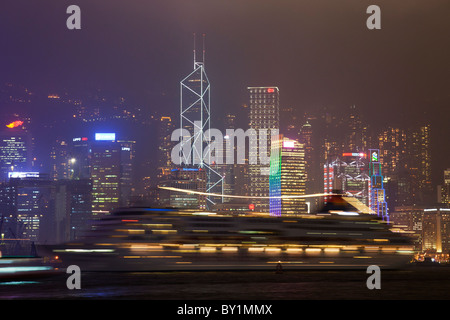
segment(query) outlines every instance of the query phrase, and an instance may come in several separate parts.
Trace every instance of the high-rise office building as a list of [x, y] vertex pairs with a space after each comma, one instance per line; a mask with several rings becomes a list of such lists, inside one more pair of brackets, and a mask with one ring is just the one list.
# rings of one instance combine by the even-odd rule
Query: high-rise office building
[[90, 179], [90, 147], [91, 139], [85, 136], [72, 138], [72, 142], [69, 142], [70, 146], [69, 159], [69, 179]]
[[[279, 89], [276, 87], [248, 87], [250, 101], [249, 102], [249, 125], [252, 130], [249, 142], [249, 162], [253, 159], [255, 163], [249, 163], [249, 193], [250, 197], [265, 197], [269, 196], [269, 181], [270, 169], [269, 162], [265, 159], [270, 159], [271, 143], [271, 136], [277, 136], [279, 132]], [[270, 207], [268, 199], [254, 199], [255, 211], [269, 212]]]
[[380, 151], [377, 149], [369, 149], [369, 165], [370, 187], [370, 191], [369, 206], [373, 213], [384, 219], [388, 220], [388, 208], [386, 200], [386, 195], [384, 185], [384, 179], [382, 174], [380, 158]]
[[58, 139], [52, 143], [53, 144], [51, 148], [50, 157], [51, 166], [50, 171], [50, 176], [52, 180], [65, 179], [69, 179], [69, 146], [66, 140]]
[[59, 243], [75, 239], [88, 225], [92, 210], [91, 203], [91, 183], [89, 179], [73, 180], [59, 180], [55, 181], [45, 174], [33, 173], [23, 173], [19, 176], [12, 176], [9, 180], [0, 184], [0, 205], [1, 215], [0, 230], [5, 239], [22, 239], [38, 243]]
[[364, 150], [363, 126], [360, 113], [356, 106], [352, 105], [350, 108], [350, 112], [347, 125], [348, 125], [348, 132], [346, 145], [345, 147], [351, 152], [360, 152]]
[[409, 205], [412, 201], [412, 197], [410, 189], [407, 150], [407, 134], [405, 130], [397, 127], [387, 127], [382, 130], [378, 136], [378, 145], [380, 152], [381, 173], [383, 176], [386, 192], [386, 200], [390, 208], [394, 208], [396, 206]]
[[304, 146], [297, 141], [279, 135], [277, 138], [272, 141], [272, 147], [270, 167], [270, 214], [276, 216], [291, 214], [304, 214], [308, 212], [307, 206], [304, 198], [280, 198], [284, 196], [298, 196], [305, 195], [306, 184], [305, 153]]
[[[161, 181], [159, 185], [162, 187], [175, 188], [186, 190], [190, 190], [198, 192], [206, 192], [206, 170], [199, 168], [193, 168], [179, 167], [171, 170], [171, 174], [165, 176], [165, 180]], [[160, 195], [160, 204], [164, 206], [179, 208], [201, 209], [202, 210], [206, 209], [206, 195], [192, 194], [181, 192], [175, 190], [161, 189], [159, 193]]]
[[[223, 193], [223, 178], [214, 162], [212, 153], [207, 151], [206, 146], [210, 143], [211, 113], [210, 103], [211, 101], [210, 90], [211, 86], [205, 68], [205, 35], [203, 35], [203, 58], [201, 62], [197, 60], [194, 33], [194, 48], [193, 71], [188, 74], [180, 83], [180, 128], [182, 131], [180, 138], [180, 143], [176, 146], [179, 158], [175, 164], [186, 168], [201, 169], [206, 172], [206, 193]], [[222, 200], [222, 197], [207, 196], [207, 208]]]
[[[334, 158], [332, 161], [328, 161], [324, 166], [324, 193], [333, 193], [336, 189], [348, 196], [357, 198], [362, 204], [369, 207], [370, 201], [371, 183], [369, 173], [369, 166], [367, 160], [367, 155], [364, 153], [344, 153], [339, 157]], [[324, 199], [326, 202], [327, 198]]]
[[299, 142], [303, 144], [305, 149], [305, 154], [306, 176], [306, 187], [307, 193], [313, 193], [316, 191], [317, 175], [316, 165], [317, 165], [314, 146], [313, 141], [313, 133], [311, 124], [307, 121], [301, 128], [299, 135]]
[[171, 154], [173, 143], [171, 140], [171, 135], [175, 127], [171, 117], [167, 116], [163, 116], [158, 123], [158, 155], [157, 159], [158, 163], [157, 170], [157, 181], [164, 179], [164, 176], [168, 175], [174, 167], [171, 158]]
[[122, 206], [126, 206], [130, 198], [132, 189], [131, 187], [132, 183], [133, 141], [124, 141], [116, 140], [115, 134], [105, 133], [98, 133], [95, 140], [91, 145], [91, 160], [92, 198], [92, 208], [94, 214], [107, 214], [112, 210]]
[[120, 206], [128, 206], [134, 193], [133, 180], [134, 169], [135, 146], [135, 141], [118, 140], [117, 142], [120, 146], [120, 193], [119, 202]]
[[412, 198], [415, 203], [431, 203], [435, 202], [435, 194], [433, 193], [433, 189], [431, 175], [431, 165], [432, 161], [431, 154], [431, 147], [430, 143], [431, 127], [430, 125], [422, 125], [417, 128], [412, 128], [408, 133], [407, 156], [411, 190]]
[[78, 239], [88, 227], [92, 214], [92, 184], [90, 179], [73, 179], [69, 180], [58, 180], [53, 182], [55, 186], [55, 208], [54, 217], [51, 224], [52, 228], [47, 240], [49, 242], [59, 243]]
[[299, 132], [301, 132], [302, 128], [299, 128], [300, 119], [298, 119], [297, 115], [293, 107], [280, 107], [279, 116], [280, 121], [279, 128], [280, 132], [279, 133], [285, 136], [295, 140], [299, 140]]
[[29, 121], [21, 120], [14, 120], [16, 121], [6, 123], [0, 130], [0, 167], [1, 179], [5, 181], [8, 179], [8, 173], [14, 171], [18, 172], [31, 171], [32, 167], [32, 138], [28, 127]]
[[90, 177], [90, 142], [88, 137], [76, 137], [68, 140], [60, 139], [55, 140], [52, 146], [50, 157], [51, 167], [50, 172], [50, 176], [53, 180], [68, 179], [86, 179]]
[[54, 186], [47, 175], [37, 174], [39, 175], [24, 176], [10, 179], [9, 181], [2, 184], [3, 193], [7, 192], [10, 212], [3, 212], [3, 217], [10, 219], [12, 223], [9, 230], [13, 238], [27, 239], [35, 242], [44, 241], [49, 234], [41, 231], [46, 229], [53, 220], [54, 204]]
[[443, 185], [439, 185], [437, 189], [438, 194], [437, 195], [438, 203], [440, 203], [450, 205], [450, 168], [448, 168], [444, 170], [444, 174]]
[[401, 170], [405, 163], [406, 145], [406, 132], [400, 128], [396, 127], [387, 127], [381, 131], [378, 137], [380, 154], [380, 159], [382, 166], [382, 172], [383, 176], [388, 177], [392, 177], [397, 174]]
[[[248, 160], [244, 155], [243, 163], [238, 163], [238, 145], [230, 139], [235, 139], [234, 134], [229, 136], [228, 132], [234, 132], [237, 128], [237, 115], [230, 113], [225, 114], [224, 124], [225, 134], [223, 137], [223, 155], [224, 159], [223, 164], [216, 165], [218, 168], [223, 178], [223, 195], [235, 195], [246, 196], [248, 192]], [[236, 202], [236, 199], [224, 197], [222, 202]]]
[[441, 206], [421, 206], [415, 205], [413, 206], [401, 206], [396, 208], [390, 215], [390, 220], [395, 228], [399, 228], [402, 229], [410, 234], [418, 251], [427, 252], [438, 254], [443, 253], [450, 254], [450, 208], [446, 208]]

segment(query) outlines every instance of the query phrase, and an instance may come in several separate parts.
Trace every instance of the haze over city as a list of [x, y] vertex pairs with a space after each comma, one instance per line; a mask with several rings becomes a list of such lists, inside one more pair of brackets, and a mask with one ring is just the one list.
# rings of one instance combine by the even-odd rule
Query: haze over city
[[[166, 283], [188, 283], [204, 297], [209, 294], [200, 287], [210, 280], [202, 273], [186, 279], [176, 271], [209, 270], [213, 279], [240, 285], [243, 273], [230, 276], [216, 270], [246, 270], [249, 266], [283, 275], [283, 269], [334, 267], [367, 268], [366, 264], [387, 266], [424, 265], [431, 261], [448, 267], [450, 250], [450, 120], [449, 2], [444, 0], [396, 2], [381, 0], [372, 3], [352, 0], [332, 1], [246, 0], [212, 1], [203, 0], [129, 1], [108, 0], [38, 1], [15, 0], [0, 5], [0, 165], [0, 258], [28, 257], [24, 250], [45, 254], [45, 261], [58, 267], [72, 261], [84, 271], [175, 271], [172, 276], [150, 274], [154, 282], [129, 273], [109, 289], [101, 288], [98, 296], [113, 297], [126, 288], [125, 296], [150, 298], [173, 297], [179, 288], [161, 296], [156, 295]], [[270, 142], [269, 148], [279, 147], [280, 153], [271, 155], [269, 164], [233, 163], [198, 167], [173, 163], [171, 133], [180, 127], [193, 129], [188, 117], [226, 133], [225, 129], [276, 129], [282, 134]], [[328, 291], [326, 273], [311, 277], [319, 281], [314, 295], [298, 293], [297, 298], [320, 297], [319, 290]], [[218, 191], [237, 196], [240, 200], [213, 203], [207, 193]], [[252, 296], [267, 299], [259, 277], [251, 274], [246, 281], [256, 285]], [[379, 7], [379, 28], [369, 29], [370, 5]], [[261, 136], [248, 142], [248, 155], [261, 152]], [[79, 9], [76, 28], [69, 28], [70, 5]], [[222, 189], [213, 189], [212, 172], [221, 174]], [[148, 281], [141, 292], [131, 292], [134, 284]], [[88, 278], [97, 285], [105, 286], [111, 280]], [[215, 288], [211, 299], [223, 297], [225, 291]], [[46, 297], [46, 290], [37, 289], [36, 297]], [[284, 292], [280, 298], [292, 299], [292, 294]], [[82, 237], [87, 230], [92, 243]], [[54, 289], [53, 279], [44, 285]], [[15, 286], [18, 297], [25, 293]], [[293, 272], [293, 283], [301, 283]], [[191, 282], [200, 278], [198, 288]], [[65, 298], [67, 291], [56, 294]]]
[[[214, 2], [200, 1], [165, 1], [161, 3], [106, 1], [93, 3], [78, 1], [82, 14], [82, 30], [68, 30], [65, 25], [67, 3], [14, 1], [3, 6], [0, 33], [5, 44], [0, 62], [2, 82], [21, 85], [38, 94], [60, 93], [65, 90], [76, 98], [83, 99], [87, 91], [104, 90], [112, 97], [125, 97], [127, 106], [138, 107], [146, 112], [177, 113], [179, 109], [179, 82], [192, 68], [192, 33], [206, 34], [206, 66], [211, 85], [212, 127], [226, 111], [237, 109], [248, 102], [246, 86], [278, 86], [280, 90], [280, 106], [294, 108], [299, 114], [325, 107], [345, 109], [354, 104], [362, 111], [365, 120], [374, 126], [393, 125], [410, 126], [425, 119], [432, 124], [433, 146], [433, 177], [437, 185], [447, 165], [448, 151], [435, 141], [446, 142], [449, 95], [447, 87], [449, 43], [445, 40], [449, 22], [446, 18], [447, 2], [433, 0], [424, 7], [417, 0], [403, 5], [379, 0], [382, 16], [382, 30], [368, 30], [365, 25], [367, 4], [351, 1], [303, 3], [299, 2], [247, 1]], [[31, 109], [48, 120], [55, 113], [40, 103]], [[17, 106], [3, 102], [2, 112], [16, 111]]]

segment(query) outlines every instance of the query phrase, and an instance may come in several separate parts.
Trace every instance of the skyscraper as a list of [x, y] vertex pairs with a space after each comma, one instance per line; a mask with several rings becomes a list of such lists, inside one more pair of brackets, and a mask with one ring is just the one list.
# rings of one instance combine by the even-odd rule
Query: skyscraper
[[[256, 163], [249, 163], [249, 184], [250, 188], [249, 193], [250, 197], [269, 196], [269, 178], [270, 172], [269, 162], [264, 159], [270, 159], [271, 143], [271, 136], [277, 136], [279, 132], [279, 89], [276, 87], [248, 87], [250, 112], [249, 110], [249, 125], [252, 130], [249, 142], [249, 160], [253, 159], [257, 160]], [[262, 199], [254, 199], [255, 211], [268, 212], [270, 208], [268, 200]]]
[[70, 179], [90, 179], [90, 149], [91, 139], [87, 137], [83, 136], [74, 138], [69, 143], [70, 145], [69, 160], [70, 176], [69, 174]]
[[291, 139], [298, 140], [299, 136], [299, 132], [301, 132], [302, 128], [299, 128], [299, 119], [298, 119], [294, 108], [290, 107], [280, 107], [279, 115], [280, 121], [280, 133], [287, 137], [290, 137]]
[[53, 210], [55, 190], [52, 182], [47, 175], [39, 175], [35, 177], [12, 178], [2, 186], [10, 190], [9, 191], [13, 205], [11, 207], [12, 211], [5, 214], [15, 220], [15, 229], [12, 236], [18, 238], [29, 239], [33, 241], [44, 241], [49, 234], [41, 231], [52, 223], [54, 210]]
[[369, 206], [373, 213], [384, 219], [388, 219], [388, 210], [384, 186], [384, 181], [381, 168], [380, 157], [380, 151], [377, 149], [369, 149], [369, 164], [370, 186], [371, 190], [370, 193], [370, 199]]
[[305, 155], [306, 177], [306, 185], [307, 193], [316, 193], [317, 173], [316, 169], [317, 167], [317, 162], [315, 156], [315, 151], [312, 139], [313, 133], [311, 124], [307, 120], [306, 123], [302, 126], [300, 131], [299, 136], [300, 137], [299, 142], [303, 144], [305, 149]]
[[17, 120], [5, 124], [3, 128], [0, 129], [0, 171], [2, 180], [7, 180], [8, 176], [8, 172], [17, 171], [30, 171], [32, 168], [32, 138], [27, 126], [30, 121]]
[[370, 193], [371, 187], [369, 172], [369, 166], [367, 162], [367, 155], [363, 153], [348, 152], [350, 153], [344, 153], [339, 157], [335, 157], [332, 161], [328, 161], [324, 166], [324, 193], [331, 193], [335, 190], [338, 190], [348, 196], [357, 198], [364, 205], [369, 206]]
[[407, 157], [409, 173], [409, 182], [411, 186], [411, 190], [412, 198], [415, 203], [430, 203], [434, 202], [434, 196], [431, 178], [431, 165], [432, 161], [431, 154], [430, 136], [431, 132], [431, 126], [428, 124], [422, 125], [417, 128], [411, 128], [408, 133]]
[[[230, 135], [226, 133], [233, 132], [237, 129], [236, 125], [237, 115], [230, 113], [226, 113], [224, 124], [225, 133], [223, 140], [223, 156], [226, 158], [223, 164], [217, 166], [219, 169], [223, 178], [223, 195], [237, 195], [246, 196], [248, 191], [248, 163], [246, 158], [243, 159], [245, 163], [237, 163], [238, 145], [230, 140], [235, 140], [234, 134]], [[224, 197], [222, 202], [235, 202], [235, 199]], [[232, 155], [232, 157], [228, 156]]]
[[380, 159], [382, 166], [382, 174], [387, 177], [391, 177], [397, 174], [405, 163], [406, 143], [406, 132], [400, 128], [396, 127], [387, 127], [381, 131], [378, 137], [380, 154]]
[[364, 150], [363, 135], [363, 127], [361, 117], [359, 111], [354, 104], [350, 108], [350, 112], [348, 120], [348, 129], [347, 142], [345, 148], [351, 152], [360, 152]]
[[439, 185], [438, 188], [438, 193], [437, 197], [438, 199], [438, 203], [440, 203], [450, 205], [450, 168], [448, 168], [444, 170], [444, 174], [443, 185]]
[[117, 142], [120, 146], [120, 195], [119, 202], [120, 206], [128, 206], [134, 192], [133, 184], [134, 162], [135, 146], [135, 141], [118, 140]]
[[52, 228], [47, 228], [48, 234], [45, 240], [49, 243], [59, 243], [76, 239], [82, 235], [85, 230], [89, 227], [89, 222], [92, 217], [92, 184], [90, 179], [73, 179], [71, 180], [61, 180], [53, 181], [55, 188], [55, 206], [54, 215], [49, 223]]
[[[202, 192], [206, 192], [206, 171], [201, 168], [192, 168], [181, 167], [172, 169], [170, 175], [166, 175], [164, 180], [159, 183], [160, 187], [165, 187]], [[161, 189], [159, 193], [160, 195], [160, 205], [178, 208], [188, 208], [206, 210], [206, 195], [190, 194], [181, 192], [174, 190]]]
[[58, 139], [53, 142], [51, 149], [50, 158], [51, 165], [50, 172], [50, 176], [52, 180], [65, 179], [69, 178], [69, 146], [66, 140]]
[[125, 206], [130, 199], [131, 193], [133, 150], [134, 141], [121, 141], [115, 139], [115, 134], [100, 134], [96, 134], [96, 141], [91, 144], [91, 160], [92, 198], [92, 208], [94, 214], [106, 214], [120, 206]]
[[412, 196], [410, 190], [408, 163], [409, 160], [407, 154], [407, 132], [401, 128], [389, 126], [383, 129], [378, 136], [378, 147], [380, 151], [380, 155], [381, 173], [383, 176], [386, 192], [386, 200], [390, 208], [395, 208], [396, 206], [412, 204]]
[[158, 155], [157, 159], [158, 163], [157, 172], [157, 177], [158, 181], [162, 179], [166, 175], [170, 174], [171, 170], [174, 166], [171, 160], [171, 154], [172, 146], [171, 135], [175, 127], [171, 117], [167, 116], [162, 116], [158, 124]]
[[[211, 142], [210, 127], [211, 114], [210, 101], [210, 83], [205, 70], [205, 35], [203, 35], [203, 58], [201, 62], [197, 60], [194, 33], [194, 70], [187, 75], [180, 83], [180, 128], [182, 131], [179, 145], [178, 154], [180, 158], [177, 164], [187, 168], [203, 169], [206, 173], [206, 192], [211, 193], [223, 193], [222, 186], [223, 179], [212, 159], [213, 155], [210, 150], [205, 152], [207, 145]], [[214, 205], [217, 201], [221, 201], [221, 198], [207, 196], [207, 206]]]
[[270, 214], [276, 216], [291, 214], [303, 214], [308, 212], [304, 198], [279, 198], [282, 196], [294, 196], [305, 195], [306, 172], [305, 167], [305, 155], [304, 146], [297, 141], [279, 135], [277, 138], [272, 141], [272, 147], [270, 167]]
[[70, 179], [86, 179], [90, 177], [90, 142], [88, 137], [76, 137], [68, 140], [62, 139], [58, 139], [54, 141], [51, 151], [50, 158], [51, 163], [50, 176], [53, 180]]

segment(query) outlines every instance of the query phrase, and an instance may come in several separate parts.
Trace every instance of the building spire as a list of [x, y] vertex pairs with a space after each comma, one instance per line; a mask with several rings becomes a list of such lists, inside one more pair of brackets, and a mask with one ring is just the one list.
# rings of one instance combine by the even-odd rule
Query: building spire
[[[193, 33], [193, 55], [194, 69], [197, 67], [196, 64], [201, 62], [197, 61], [196, 50], [196, 33]], [[205, 63], [205, 56], [206, 52], [205, 45], [205, 39], [206, 35], [204, 34], [202, 34], [203, 47], [202, 48], [202, 59], [201, 63], [204, 67]]]
[[197, 34], [193, 33], [193, 64], [195, 70], [196, 64], [196, 35]]
[[203, 61], [202, 61], [204, 68], [205, 66], [205, 34], [201, 35], [203, 36]]

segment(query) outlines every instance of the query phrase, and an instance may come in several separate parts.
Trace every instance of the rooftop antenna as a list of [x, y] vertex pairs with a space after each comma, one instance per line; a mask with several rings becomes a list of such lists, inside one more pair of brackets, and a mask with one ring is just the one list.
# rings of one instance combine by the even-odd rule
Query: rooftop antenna
[[194, 64], [194, 69], [196, 68], [196, 64], [195, 66], [196, 62], [196, 35], [197, 34], [193, 33], [193, 54], [194, 62], [193, 60]]
[[205, 34], [203, 34], [203, 64], [205, 67]]

